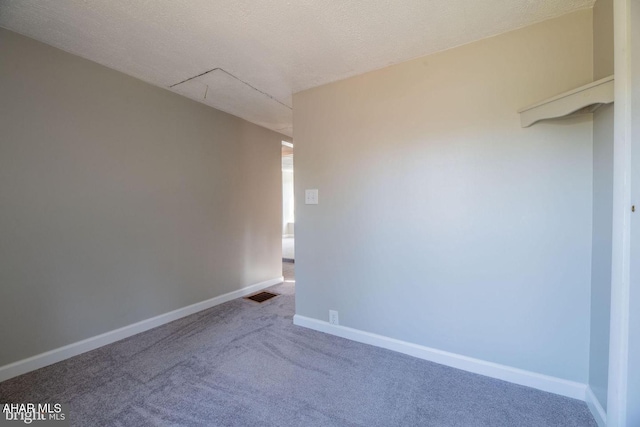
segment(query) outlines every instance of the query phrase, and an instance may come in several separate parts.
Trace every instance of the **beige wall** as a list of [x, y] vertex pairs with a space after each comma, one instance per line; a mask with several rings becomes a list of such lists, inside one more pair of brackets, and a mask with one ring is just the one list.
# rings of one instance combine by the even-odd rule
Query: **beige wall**
[[281, 135], [19, 35], [0, 29], [0, 324], [0, 366], [30, 356], [266, 280], [281, 276]]
[[593, 10], [593, 33], [594, 55], [594, 81], [614, 74], [614, 57], [613, 4], [613, 0], [597, 0], [594, 5]]
[[[329, 309], [338, 310], [342, 325], [464, 355], [586, 383], [588, 379], [592, 193], [592, 125], [590, 115], [541, 123], [525, 130], [520, 127], [517, 109], [592, 81], [592, 10], [584, 10], [502, 35], [306, 91], [294, 95], [296, 226], [296, 314], [327, 321]], [[304, 188], [318, 188], [320, 205], [304, 205]]]

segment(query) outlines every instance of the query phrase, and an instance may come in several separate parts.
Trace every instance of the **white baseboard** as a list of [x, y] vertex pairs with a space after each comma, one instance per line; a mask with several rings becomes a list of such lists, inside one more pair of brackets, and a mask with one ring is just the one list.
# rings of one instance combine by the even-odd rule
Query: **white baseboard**
[[160, 315], [114, 330], [80, 341], [15, 362], [0, 367], [0, 382], [55, 363], [120, 340], [207, 309], [237, 298], [245, 296], [282, 282], [285, 278], [280, 277], [262, 282], [200, 302]]
[[585, 401], [588, 407], [596, 421], [599, 427], [606, 427], [607, 422], [606, 421], [607, 418], [606, 413], [590, 387], [587, 387], [586, 392]]
[[520, 369], [444, 351], [383, 336], [343, 326], [333, 325], [327, 322], [298, 315], [294, 315], [293, 324], [351, 340], [395, 351], [419, 358], [470, 372], [537, 389], [585, 401], [586, 384], [576, 382]]

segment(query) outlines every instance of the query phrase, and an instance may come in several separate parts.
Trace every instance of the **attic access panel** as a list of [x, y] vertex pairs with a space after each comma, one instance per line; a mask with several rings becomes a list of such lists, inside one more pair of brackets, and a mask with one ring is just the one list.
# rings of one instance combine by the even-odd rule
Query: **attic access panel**
[[180, 94], [203, 103], [217, 109], [245, 119], [256, 124], [272, 129], [284, 129], [291, 126], [292, 116], [292, 108], [273, 97], [221, 68], [216, 68], [202, 74], [172, 85], [171, 89]]

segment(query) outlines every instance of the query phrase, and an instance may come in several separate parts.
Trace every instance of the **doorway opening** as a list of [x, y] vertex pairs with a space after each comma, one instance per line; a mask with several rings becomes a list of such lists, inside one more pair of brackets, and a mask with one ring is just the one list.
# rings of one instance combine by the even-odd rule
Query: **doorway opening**
[[282, 213], [282, 254], [283, 262], [295, 263], [295, 247], [294, 224], [295, 220], [294, 197], [294, 176], [293, 143], [282, 140], [282, 199], [283, 206]]

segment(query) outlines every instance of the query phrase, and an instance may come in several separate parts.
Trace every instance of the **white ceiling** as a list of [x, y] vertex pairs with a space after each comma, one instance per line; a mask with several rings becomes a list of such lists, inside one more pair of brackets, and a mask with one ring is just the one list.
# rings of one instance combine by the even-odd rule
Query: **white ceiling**
[[254, 0], [0, 0], [0, 26], [20, 33], [204, 103], [287, 135], [292, 135], [292, 93], [491, 36], [576, 10], [593, 6], [593, 0]]

